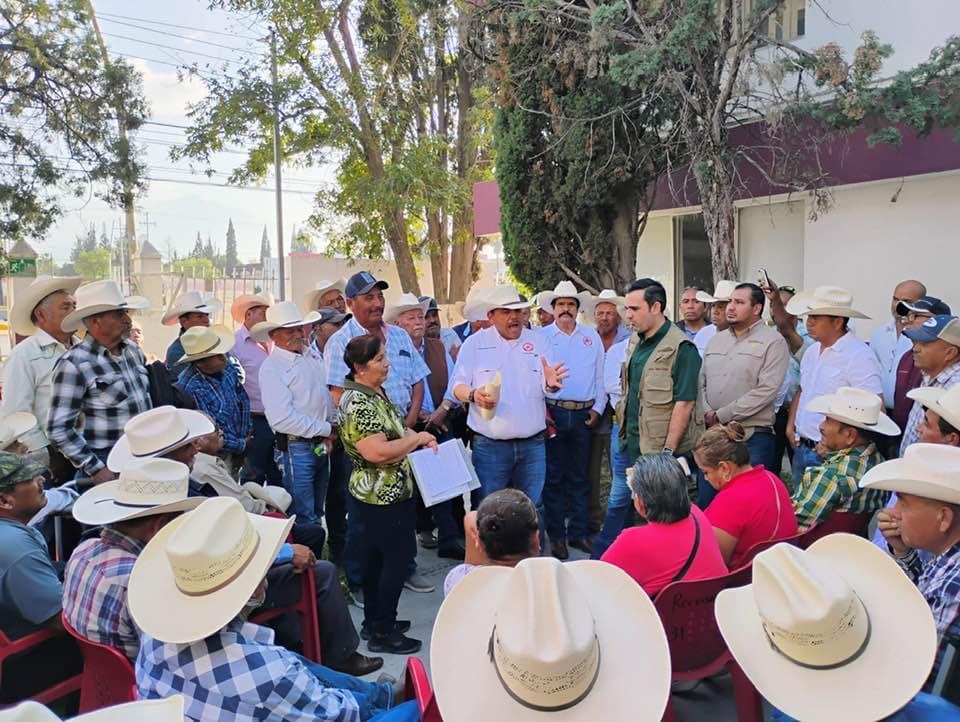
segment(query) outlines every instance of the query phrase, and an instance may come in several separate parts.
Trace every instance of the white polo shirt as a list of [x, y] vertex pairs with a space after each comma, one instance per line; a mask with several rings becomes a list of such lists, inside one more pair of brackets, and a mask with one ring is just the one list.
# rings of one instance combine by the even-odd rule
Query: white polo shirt
[[541, 330], [541, 337], [545, 345], [547, 359], [553, 365], [562, 362], [567, 368], [569, 372], [563, 383], [563, 387], [557, 392], [547, 393], [547, 397], [552, 399], [574, 401], [584, 401], [595, 400], [592, 409], [601, 416], [606, 408], [607, 396], [604, 386], [604, 349], [601, 339], [594, 328], [577, 323], [571, 334], [564, 333], [555, 323]]
[[891, 410], [894, 406], [894, 398], [896, 386], [898, 365], [904, 354], [912, 350], [912, 341], [904, 334], [897, 335], [894, 323], [891, 321], [875, 330], [870, 339], [870, 347], [879, 362], [882, 372], [884, 406]]
[[807, 411], [806, 406], [813, 400], [821, 396], [833, 393], [840, 387], [847, 386], [866, 390], [881, 396], [883, 391], [881, 367], [876, 357], [867, 344], [849, 331], [821, 354], [821, 346], [819, 342], [813, 344], [805, 351], [801, 361], [800, 376], [801, 395], [796, 417], [796, 428], [799, 436], [814, 441], [820, 441], [819, 426], [825, 415]]
[[468, 426], [475, 432], [493, 439], [503, 440], [527, 438], [545, 430], [545, 394], [541, 359], [545, 348], [542, 335], [524, 329], [517, 340], [509, 341], [503, 338], [494, 326], [469, 335], [460, 348], [448, 389], [451, 394], [458, 384], [464, 384], [473, 389], [492, 381], [498, 371], [501, 375], [501, 392], [494, 416], [490, 419], [483, 419], [476, 404], [469, 404]]
[[612, 345], [605, 353], [604, 368], [604, 387], [611, 406], [615, 409], [621, 398], [621, 377], [622, 367], [625, 360], [627, 347], [629, 341], [629, 337]]

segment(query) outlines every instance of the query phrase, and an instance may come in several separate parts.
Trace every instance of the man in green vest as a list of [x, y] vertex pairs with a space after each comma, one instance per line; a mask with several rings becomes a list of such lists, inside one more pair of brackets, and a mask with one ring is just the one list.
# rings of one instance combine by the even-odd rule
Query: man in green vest
[[[621, 378], [622, 398], [616, 409], [621, 448], [626, 453], [630, 467], [640, 455], [663, 453], [679, 456], [690, 453], [704, 430], [703, 413], [698, 401], [698, 381], [702, 361], [695, 346], [686, 335], [665, 317], [666, 291], [662, 284], [652, 278], [635, 280], [629, 287], [625, 302], [626, 320], [635, 332], [628, 342]], [[616, 480], [611, 490], [603, 528], [594, 543], [593, 558], [599, 558], [624, 527], [631, 507], [630, 491], [624, 480]]]

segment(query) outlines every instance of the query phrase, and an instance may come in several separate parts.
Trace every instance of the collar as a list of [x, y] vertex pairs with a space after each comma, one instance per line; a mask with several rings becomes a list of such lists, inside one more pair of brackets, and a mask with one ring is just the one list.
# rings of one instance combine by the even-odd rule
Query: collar
[[573, 330], [569, 334], [565, 332], [554, 322], [545, 330], [549, 333], [553, 333], [555, 335], [563, 335], [569, 337], [573, 337], [582, 331], [580, 322], [575, 322]]
[[[359, 335], [364, 335], [372, 333], [372, 332], [359, 324], [355, 317], [351, 317], [346, 323], [346, 325], [350, 326], [352, 337]], [[391, 326], [385, 323], [381, 323], [378, 330], [382, 331], [385, 339], [389, 332]]]
[[[42, 347], [47, 347], [53, 345], [66, 347], [62, 343], [53, 337], [47, 332], [39, 328], [36, 331], [32, 336], [37, 344]], [[78, 344], [78, 339], [75, 335], [71, 335], [72, 346]]]
[[242, 343], [247, 340], [252, 338], [249, 330], [246, 326], [241, 324], [241, 325], [237, 331], [235, 336], [238, 342]]
[[114, 528], [108, 526], [103, 528], [100, 535], [101, 541], [106, 545], [118, 548], [138, 556], [145, 546], [144, 542], [133, 538], [125, 534]]
[[303, 353], [294, 353], [275, 345], [270, 353], [271, 356], [277, 356], [288, 363], [292, 363], [303, 357]]
[[[103, 355], [112, 356], [111, 352], [91, 335], [87, 334], [81, 343], [88, 345], [91, 352], [98, 355]], [[131, 343], [126, 339], [121, 339], [120, 343], [118, 347], [119, 355], [123, 355]]]
[[926, 373], [923, 373], [923, 386], [945, 386], [955, 377], [960, 375], [960, 361], [955, 363], [941, 371], [937, 376], [931, 379]]
[[954, 558], [960, 553], [960, 542], [958, 542], [941, 554], [933, 558], [932, 564], [938, 567], [947, 565], [952, 562]]
[[839, 450], [832, 452], [827, 458], [828, 462], [842, 456], [869, 456], [874, 454], [877, 450], [875, 445], [872, 441], [867, 444]]
[[640, 340], [638, 345], [642, 346], [649, 345], [654, 345], [658, 343], [666, 336], [670, 329], [672, 322], [665, 318], [662, 325], [652, 337], [648, 338], [640, 336]]

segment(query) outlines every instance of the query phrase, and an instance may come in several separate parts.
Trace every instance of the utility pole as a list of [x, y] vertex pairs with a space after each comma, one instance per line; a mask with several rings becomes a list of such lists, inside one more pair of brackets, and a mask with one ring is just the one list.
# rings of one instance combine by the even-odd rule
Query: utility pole
[[281, 178], [281, 148], [277, 56], [275, 28], [270, 27], [271, 56], [273, 129], [273, 142], [275, 177], [276, 222], [277, 228], [279, 300], [285, 300], [285, 272], [283, 230]]

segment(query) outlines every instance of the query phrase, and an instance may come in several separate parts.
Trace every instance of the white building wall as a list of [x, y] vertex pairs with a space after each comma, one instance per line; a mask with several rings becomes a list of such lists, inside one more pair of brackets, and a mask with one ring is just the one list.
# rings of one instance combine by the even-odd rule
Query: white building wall
[[673, 218], [669, 216], [653, 216], [648, 219], [647, 224], [639, 241], [637, 253], [636, 274], [638, 278], [649, 277], [659, 281], [664, 285], [668, 299], [674, 299], [675, 271]]
[[738, 249], [741, 280], [756, 282], [759, 268], [765, 268], [775, 283], [803, 287], [804, 231], [805, 205], [803, 201], [780, 202], [774, 203], [764, 201], [738, 209]]

